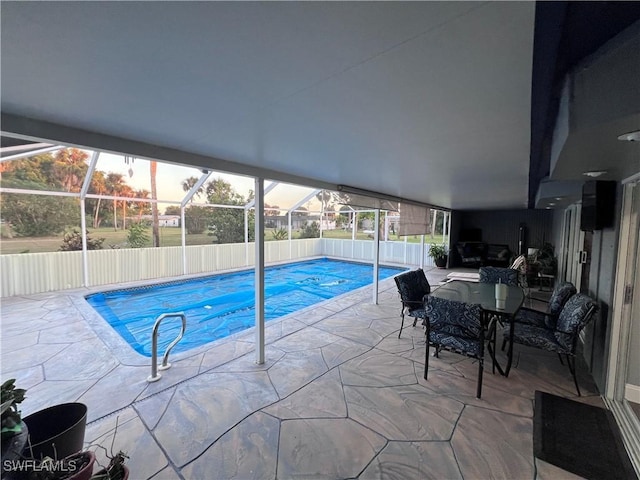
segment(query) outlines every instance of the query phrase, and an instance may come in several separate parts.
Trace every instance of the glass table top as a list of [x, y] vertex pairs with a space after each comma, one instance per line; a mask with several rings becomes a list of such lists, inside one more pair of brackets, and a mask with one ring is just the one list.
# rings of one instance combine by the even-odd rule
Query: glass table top
[[495, 284], [470, 282], [457, 280], [453, 280], [441, 286], [433, 291], [430, 295], [451, 300], [455, 300], [470, 304], [480, 304], [483, 310], [498, 313], [510, 315], [515, 314], [522, 304], [524, 300], [524, 291], [518, 286], [507, 286], [507, 295], [504, 304], [504, 308], [498, 308], [496, 300], [496, 293]]

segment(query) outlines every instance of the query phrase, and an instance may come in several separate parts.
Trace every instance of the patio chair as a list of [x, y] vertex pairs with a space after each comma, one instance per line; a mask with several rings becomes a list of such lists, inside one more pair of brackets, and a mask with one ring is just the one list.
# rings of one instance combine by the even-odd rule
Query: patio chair
[[484, 366], [484, 355], [485, 327], [481, 320], [482, 311], [480, 305], [461, 302], [432, 296], [428, 296], [426, 304], [426, 315], [425, 322], [427, 344], [426, 348], [424, 377], [427, 381], [429, 361], [429, 345], [433, 345], [435, 349], [435, 357], [443, 349], [471, 357], [477, 358], [479, 366], [477, 384], [477, 398], [481, 398], [482, 382]]
[[[558, 317], [556, 324], [552, 326], [542, 325], [534, 325], [515, 321], [513, 341], [519, 344], [557, 353], [562, 363], [562, 354], [566, 357], [569, 369], [573, 377], [578, 396], [581, 395], [575, 369], [575, 353], [580, 332], [589, 322], [598, 308], [596, 302], [586, 294], [576, 293], [567, 300]], [[509, 332], [505, 332], [504, 336], [508, 339]]]
[[518, 277], [518, 270], [507, 268], [493, 267], [488, 266], [479, 268], [479, 283], [498, 283], [500, 282], [509, 285], [519, 286]]
[[518, 271], [518, 280], [521, 287], [526, 288], [528, 287], [527, 276], [527, 260], [525, 255], [520, 255], [515, 259], [509, 268]]
[[419, 318], [423, 319], [425, 310], [424, 304], [426, 296], [431, 293], [431, 287], [422, 268], [397, 275], [394, 279], [401, 299], [401, 314], [402, 322], [398, 338], [400, 338], [404, 324], [405, 314], [414, 318], [413, 326], [415, 326]]
[[[564, 306], [571, 296], [575, 295], [577, 291], [574, 285], [570, 282], [559, 282], [554, 288], [551, 296], [548, 301], [548, 305], [546, 311], [542, 311], [526, 307], [522, 307], [518, 312], [515, 317], [516, 322], [528, 324], [540, 327], [555, 328], [558, 317]], [[545, 300], [537, 300], [543, 302]]]

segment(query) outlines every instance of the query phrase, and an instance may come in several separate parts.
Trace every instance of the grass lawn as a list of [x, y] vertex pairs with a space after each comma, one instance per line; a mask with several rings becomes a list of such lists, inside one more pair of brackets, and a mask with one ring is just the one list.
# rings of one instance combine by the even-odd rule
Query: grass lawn
[[[1, 239], [0, 244], [0, 254], [34, 253], [58, 251], [63, 242], [63, 235], [47, 237], [18, 237], [10, 239]], [[108, 249], [112, 246], [126, 248], [127, 240], [127, 231], [115, 231], [111, 228], [101, 228], [97, 229], [88, 229], [90, 238], [104, 238], [103, 248]], [[181, 228], [170, 227], [161, 227], [160, 232], [160, 246], [182, 246]], [[186, 234], [186, 245], [202, 245], [212, 243], [214, 237], [204, 234]], [[329, 238], [352, 239], [352, 232], [340, 229], [323, 231], [323, 237]], [[425, 238], [425, 243], [442, 243], [442, 235], [437, 235], [431, 238], [428, 234]], [[357, 235], [357, 240], [371, 240], [373, 236], [359, 231]], [[274, 240], [273, 229], [266, 229], [265, 236], [265, 242]], [[420, 243], [420, 236], [409, 236], [407, 241], [413, 243]], [[404, 237], [400, 237], [390, 234], [389, 241], [404, 241]], [[300, 232], [294, 230], [293, 235], [294, 240], [300, 238]], [[151, 239], [151, 228], [147, 234]], [[149, 241], [149, 248], [152, 242]]]

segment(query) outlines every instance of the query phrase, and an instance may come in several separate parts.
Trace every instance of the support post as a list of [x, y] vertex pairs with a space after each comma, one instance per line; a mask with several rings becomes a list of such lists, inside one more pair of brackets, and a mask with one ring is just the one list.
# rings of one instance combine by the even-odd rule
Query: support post
[[185, 208], [182, 204], [180, 208], [181, 220], [181, 243], [182, 247], [183, 265], [183, 274], [187, 274], [187, 265], [186, 242], [186, 236], [185, 213]]
[[255, 182], [255, 292], [255, 328], [256, 364], [264, 364], [265, 360], [265, 329], [264, 306], [264, 201], [264, 179], [256, 177]]
[[374, 252], [373, 275], [373, 304], [376, 305], [378, 304], [378, 281], [379, 261], [380, 239], [379, 230], [380, 210], [376, 208], [375, 212], [374, 227]]
[[[244, 212], [244, 226], [245, 240], [244, 238], [245, 244], [245, 265], [249, 266], [249, 237], [248, 230], [249, 226], [248, 219], [248, 208], [245, 207]], [[256, 206], [256, 217], [257, 215], [257, 204]]]
[[80, 204], [81, 210], [81, 218], [82, 240], [82, 251], [83, 273], [83, 286], [85, 287], [89, 286], [88, 256], [87, 251], [87, 238], [86, 215], [86, 209], [85, 198], [81, 198]]
[[292, 257], [292, 212], [293, 211], [289, 210], [288, 215], [288, 236], [289, 254], [289, 258], [291, 261]]

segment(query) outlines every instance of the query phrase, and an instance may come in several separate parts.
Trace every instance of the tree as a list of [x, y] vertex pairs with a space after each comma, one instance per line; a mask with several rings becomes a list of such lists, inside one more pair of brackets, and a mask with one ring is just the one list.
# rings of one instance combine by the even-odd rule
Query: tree
[[[209, 228], [211, 235], [216, 237], [215, 243], [235, 243], [244, 241], [245, 224], [244, 221], [244, 209], [226, 208], [217, 207], [212, 210]], [[230, 184], [221, 178], [217, 178], [207, 183], [206, 188], [207, 196], [209, 203], [225, 205], [245, 205], [246, 201], [242, 196], [236, 192]], [[255, 212], [249, 211], [249, 239], [252, 240], [254, 235], [252, 226], [255, 221]]]
[[[110, 172], [106, 177], [106, 187], [108, 194], [115, 197], [120, 196], [124, 183], [124, 178], [122, 174]], [[113, 198], [112, 202], [113, 218], [113, 222], [114, 230], [118, 230], [117, 217], [117, 200]]]
[[[124, 230], [126, 229], [127, 209], [129, 201], [124, 199], [120, 201], [122, 206], [122, 229]], [[133, 189], [128, 185], [124, 183], [121, 188], [120, 192], [120, 196], [125, 197], [133, 197], [135, 194]]]
[[180, 206], [174, 205], [170, 205], [166, 207], [165, 211], [165, 215], [181, 215], [181, 210]]
[[209, 203], [217, 204], [236, 205], [244, 205], [246, 202], [243, 196], [239, 194], [235, 191], [230, 183], [221, 178], [216, 178], [206, 184], [206, 193]]
[[[149, 202], [144, 201], [140, 200], [135, 202], [138, 213], [138, 222], [140, 222], [143, 214], [151, 214], [151, 207]], [[138, 199], [149, 199], [150, 192], [145, 189], [140, 189], [135, 192], [135, 197]]]
[[323, 209], [325, 212], [328, 210], [332, 200], [333, 200], [333, 196], [332, 192], [326, 190], [322, 190], [317, 194], [316, 195], [316, 199], [321, 202]]
[[48, 236], [62, 233], [67, 226], [80, 224], [80, 210], [77, 200], [72, 198], [22, 194], [4, 194], [0, 206], [0, 214], [5, 222], [9, 223], [17, 235], [37, 237]]
[[208, 227], [212, 222], [213, 208], [191, 205], [185, 209], [185, 227], [188, 234], [201, 234], [206, 231]]
[[[265, 216], [279, 216], [280, 214], [280, 207], [277, 205], [270, 205], [265, 203], [264, 208], [265, 206]], [[271, 209], [272, 208], [276, 210], [267, 210], [267, 208]]]
[[292, 216], [297, 217], [305, 217], [309, 215], [308, 210], [304, 207], [300, 206], [299, 208], [292, 212]]
[[[100, 195], [104, 195], [107, 190], [106, 177], [103, 171], [95, 171], [93, 177], [92, 177], [89, 191], [94, 194]], [[99, 228], [101, 222], [100, 215], [101, 202], [101, 198], [96, 198], [98, 199], [93, 199], [94, 205], [93, 224], [93, 228]]]
[[153, 201], [152, 206], [152, 225], [153, 247], [160, 247], [159, 224], [158, 212], [157, 197], [157, 162], [151, 160], [150, 165], [151, 189], [151, 197]]
[[[185, 192], [189, 192], [195, 185], [199, 179], [193, 176], [186, 179], [182, 181], [182, 187]], [[203, 186], [200, 186], [193, 196], [191, 197], [190, 202], [193, 202], [194, 198], [203, 195], [205, 191]]]
[[57, 151], [54, 158], [54, 172], [59, 182], [66, 192], [79, 192], [88, 169], [86, 162], [88, 155], [86, 152], [75, 148], [65, 148]]
[[[1, 181], [2, 186], [8, 186], [7, 183], [16, 185], [16, 188], [29, 188], [37, 190], [61, 190], [62, 188], [55, 173], [54, 162], [53, 156], [49, 153], [3, 163], [3, 173]], [[18, 187], [22, 183], [30, 187]]]

